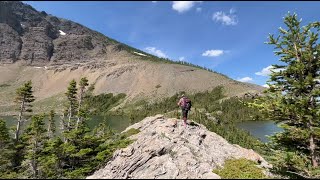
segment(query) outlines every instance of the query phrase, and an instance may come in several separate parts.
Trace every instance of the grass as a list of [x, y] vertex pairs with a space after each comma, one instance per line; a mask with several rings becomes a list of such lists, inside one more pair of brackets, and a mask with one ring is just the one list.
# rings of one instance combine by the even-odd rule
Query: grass
[[135, 134], [137, 134], [141, 131], [138, 129], [132, 128], [127, 131], [121, 134], [122, 139], [123, 138], [126, 138], [131, 136]]
[[52, 109], [53, 109], [57, 112], [58, 112], [62, 111], [64, 107], [63, 105], [66, 101], [66, 98], [64, 94], [62, 93], [55, 95], [45, 99], [38, 101], [34, 102], [33, 105], [33, 110], [35, 113], [42, 112], [47, 113]]
[[262, 169], [258, 168], [256, 163], [252, 161], [243, 158], [239, 159], [230, 159], [226, 160], [223, 168], [219, 168], [212, 171], [215, 173], [219, 175], [222, 179], [263, 179], [268, 178], [262, 171]]

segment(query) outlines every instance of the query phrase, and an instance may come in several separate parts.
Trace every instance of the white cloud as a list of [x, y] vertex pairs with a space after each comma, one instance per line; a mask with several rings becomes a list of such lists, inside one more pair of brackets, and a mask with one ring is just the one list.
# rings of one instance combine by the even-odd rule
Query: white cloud
[[271, 74], [272, 73], [271, 70], [275, 72], [279, 72], [285, 70], [285, 68], [283, 68], [273, 69], [273, 66], [271, 65], [267, 67], [262, 69], [260, 72], [257, 72], [254, 74], [262, 76], [267, 76]]
[[196, 10], [196, 12], [201, 12], [202, 10], [202, 8], [201, 7], [197, 7]]
[[245, 77], [243, 78], [236, 79], [239, 81], [242, 82], [251, 82], [254, 80], [250, 77]]
[[209, 50], [205, 51], [203, 54], [202, 52], [202, 56], [215, 57], [222, 55], [226, 52], [222, 50]]
[[179, 57], [179, 61], [184, 61], [185, 59], [185, 57]]
[[234, 8], [231, 8], [229, 11], [229, 13], [221, 12], [223, 11], [215, 12], [212, 17], [213, 21], [220, 22], [224, 25], [237, 25], [238, 22], [237, 17], [235, 14], [235, 12], [236, 12]]
[[262, 69], [260, 72], [257, 72], [254, 74], [262, 76], [267, 76], [271, 74], [270, 68], [271, 69], [274, 67], [271, 65], [267, 67]]
[[172, 8], [180, 13], [182, 13], [189, 10], [197, 3], [201, 3], [203, 1], [173, 1]]
[[147, 47], [145, 48], [147, 52], [155, 55], [159, 57], [165, 58], [169, 58], [168, 57], [165, 53], [160, 50], [155, 48], [156, 47]]
[[157, 3], [157, 1], [152, 1], [152, 3]]
[[269, 88], [269, 85], [267, 84], [265, 84], [261, 86], [268, 88]]

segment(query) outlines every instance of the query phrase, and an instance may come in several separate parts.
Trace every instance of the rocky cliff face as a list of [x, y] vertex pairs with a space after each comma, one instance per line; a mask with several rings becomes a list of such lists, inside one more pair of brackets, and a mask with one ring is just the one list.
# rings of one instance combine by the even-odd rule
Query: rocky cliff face
[[200, 178], [219, 179], [220, 177], [211, 171], [219, 166], [223, 166], [225, 160], [231, 158], [244, 158], [258, 162], [260, 167], [270, 167], [270, 165], [258, 154], [253, 151], [229, 143], [223, 138], [213, 132], [208, 131], [204, 126], [190, 121], [186, 128], [182, 126], [182, 122], [178, 123], [178, 127], [173, 127], [175, 119], [169, 119], [165, 118], [161, 115], [156, 115], [158, 116], [145, 118], [144, 120], [129, 127], [125, 131], [132, 128], [139, 129], [141, 132], [130, 137], [136, 141], [124, 149], [119, 150], [114, 153], [113, 158], [109, 161], [105, 167], [97, 171], [86, 179], [109, 179], [130, 178], [165, 179], [170, 178], [187, 179]]
[[32, 8], [32, 7], [21, 2], [0, 1], [0, 63], [12, 63], [21, 60], [33, 65], [56, 64], [74, 62], [85, 62], [89, 60], [106, 54], [106, 46], [111, 43], [111, 40], [101, 34], [74, 22], [53, 16], [49, 15], [43, 11], [39, 12]]

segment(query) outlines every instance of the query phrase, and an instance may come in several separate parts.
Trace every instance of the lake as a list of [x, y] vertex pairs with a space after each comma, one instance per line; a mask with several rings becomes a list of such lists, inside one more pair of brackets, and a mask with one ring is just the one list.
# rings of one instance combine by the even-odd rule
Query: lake
[[267, 135], [271, 135], [277, 132], [281, 132], [282, 130], [282, 128], [278, 127], [275, 123], [274, 121], [244, 121], [246, 122], [241, 122], [236, 124], [236, 126], [249, 132], [250, 134], [259, 139], [263, 142], [265, 143], [269, 141], [269, 140], [267, 137]]

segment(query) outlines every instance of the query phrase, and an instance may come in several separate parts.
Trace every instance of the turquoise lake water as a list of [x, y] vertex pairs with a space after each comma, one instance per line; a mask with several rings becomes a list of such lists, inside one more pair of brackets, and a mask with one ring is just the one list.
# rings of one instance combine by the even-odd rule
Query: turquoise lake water
[[283, 131], [282, 130], [282, 128], [278, 127], [275, 123], [274, 121], [244, 121], [246, 122], [241, 122], [236, 124], [237, 126], [238, 127], [242, 129], [246, 130], [251, 133], [250, 134], [259, 139], [263, 142], [268, 142], [269, 140], [267, 137], [267, 135], [271, 135], [275, 133]]

